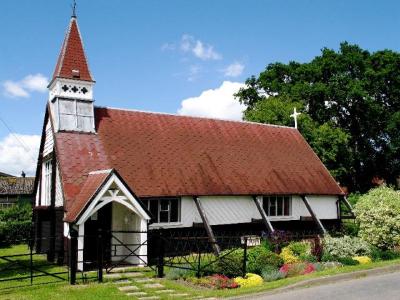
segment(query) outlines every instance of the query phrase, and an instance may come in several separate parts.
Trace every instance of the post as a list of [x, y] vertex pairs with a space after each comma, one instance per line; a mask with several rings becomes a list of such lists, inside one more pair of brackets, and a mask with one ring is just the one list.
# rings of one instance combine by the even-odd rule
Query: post
[[201, 277], [201, 252], [199, 248], [198, 255], [198, 259], [197, 268], [196, 277], [199, 278]]
[[78, 242], [77, 240], [78, 236], [78, 232], [72, 228], [70, 230], [70, 236], [69, 259], [70, 279], [70, 284], [73, 285], [76, 283], [77, 263]]
[[213, 231], [207, 217], [200, 201], [197, 196], [193, 196], [193, 199], [195, 203], [198, 210], [200, 216], [205, 227], [209, 240], [213, 248], [215, 255], [219, 256], [220, 252], [220, 249], [215, 238]]
[[247, 239], [248, 241], [247, 237], [244, 237], [243, 252], [243, 261], [242, 270], [243, 276], [241, 277], [245, 278], [246, 277], [247, 267]]
[[275, 231], [264, 210], [262, 206], [259, 201], [257, 196], [253, 196], [253, 200], [260, 214], [265, 225], [267, 229], [270, 234], [274, 232]]
[[326, 230], [321, 222], [312, 209], [310, 204], [306, 196], [304, 195], [301, 196], [301, 197], [306, 207], [315, 223], [317, 224], [319, 228], [322, 233], [322, 234], [326, 234]]
[[157, 273], [158, 278], [163, 278], [164, 274], [164, 262], [165, 244], [163, 238], [162, 229], [159, 229], [157, 237], [158, 237], [158, 243], [157, 241], [158, 247], [158, 260], [157, 269], [158, 275]]
[[98, 277], [98, 282], [101, 283], [103, 282], [103, 238], [102, 229], [100, 228], [98, 229], [97, 244], [97, 253]]
[[30, 252], [30, 282], [32, 286], [33, 284], [33, 249], [34, 243], [33, 244], [33, 239], [32, 235], [29, 242]]

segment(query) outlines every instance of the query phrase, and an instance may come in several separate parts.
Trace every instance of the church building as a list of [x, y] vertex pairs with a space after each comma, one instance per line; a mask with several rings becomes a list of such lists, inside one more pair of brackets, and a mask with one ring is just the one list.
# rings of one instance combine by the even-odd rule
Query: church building
[[175, 231], [201, 228], [211, 240], [219, 230], [247, 230], [271, 232], [277, 229], [296, 230], [315, 229], [325, 233], [325, 228], [338, 226], [340, 222], [340, 202], [344, 195], [339, 186], [296, 128], [239, 121], [222, 120], [95, 106], [95, 81], [89, 66], [75, 14], [70, 21], [49, 87], [49, 94], [42, 133], [35, 185], [34, 221], [36, 238], [52, 237], [38, 246], [53, 259], [60, 259], [73, 231], [78, 233], [79, 262], [97, 250], [89, 238], [101, 229], [105, 232], [114, 232], [114, 237], [123, 242], [144, 244], [138, 250], [144, 257], [150, 249], [145, 246], [148, 233], [159, 228]]

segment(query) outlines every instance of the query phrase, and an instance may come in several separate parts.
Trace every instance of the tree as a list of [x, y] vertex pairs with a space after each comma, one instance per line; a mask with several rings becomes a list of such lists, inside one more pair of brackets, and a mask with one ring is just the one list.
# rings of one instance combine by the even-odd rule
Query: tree
[[317, 153], [332, 173], [341, 183], [348, 186], [354, 190], [365, 191], [370, 188], [372, 178], [377, 175], [392, 183], [400, 173], [400, 53], [385, 50], [372, 53], [345, 42], [340, 45], [339, 51], [323, 48], [321, 55], [306, 63], [291, 62], [287, 64], [279, 63], [270, 64], [257, 78], [253, 76], [246, 80], [246, 87], [241, 89], [235, 96], [246, 105], [245, 119], [253, 121], [293, 126], [289, 116], [295, 106], [303, 112], [299, 119], [299, 130]]

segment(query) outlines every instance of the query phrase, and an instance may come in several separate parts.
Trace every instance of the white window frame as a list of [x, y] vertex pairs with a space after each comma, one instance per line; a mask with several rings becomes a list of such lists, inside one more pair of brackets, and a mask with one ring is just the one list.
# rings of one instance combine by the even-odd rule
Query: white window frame
[[[143, 199], [142, 201], [145, 205], [149, 212], [151, 212], [150, 209], [150, 202], [153, 201], [157, 201], [158, 212], [158, 216], [153, 216], [157, 219], [155, 219], [153, 224], [180, 224], [181, 220], [181, 198], [175, 197], [177, 198], [153, 198]], [[168, 211], [168, 221], [166, 222], [160, 222], [161, 202], [163, 202], [164, 201], [169, 201], [168, 206], [168, 210], [161, 210], [164, 212]], [[170, 221], [171, 219], [171, 200], [177, 200], [178, 202], [178, 213], [177, 211], [178, 216], [177, 221]]]
[[[87, 103], [87, 101], [85, 101], [74, 99], [65, 99], [63, 98], [58, 101], [59, 123], [61, 127], [61, 116], [63, 115], [68, 116], [72, 116], [74, 117], [75, 127], [77, 129], [83, 129], [85, 128], [79, 127], [78, 117], [84, 118], [90, 118], [90, 120], [93, 127], [94, 125], [94, 116], [93, 111], [89, 114], [79, 114], [78, 111], [78, 102]], [[73, 102], [74, 104], [74, 111], [75, 112], [71, 113], [60, 112], [60, 101], [66, 101]]]
[[[263, 196], [263, 209], [264, 209], [267, 216], [271, 218], [290, 218], [293, 216], [292, 213], [292, 202], [293, 200], [291, 195], [270, 195], [266, 196]], [[285, 215], [285, 208], [284, 206], [285, 198], [288, 198], [288, 203], [289, 207], [288, 209], [289, 213]], [[282, 214], [278, 214], [278, 201], [282, 201]], [[275, 213], [271, 215], [271, 200], [273, 200], [274, 201]]]
[[49, 159], [43, 162], [43, 184], [44, 182], [43, 189], [43, 196], [44, 203], [41, 204], [47, 206], [51, 204], [51, 199], [52, 179], [52, 161], [53, 160]]

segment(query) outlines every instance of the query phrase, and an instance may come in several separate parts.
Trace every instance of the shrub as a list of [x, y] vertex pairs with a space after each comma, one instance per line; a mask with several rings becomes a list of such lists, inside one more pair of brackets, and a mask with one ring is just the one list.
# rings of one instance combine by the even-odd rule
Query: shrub
[[268, 268], [267, 268], [262, 271], [262, 275], [261, 275], [264, 280], [265, 281], [267, 282], [274, 281], [285, 278], [286, 276], [286, 274], [275, 268], [270, 267]]
[[[190, 277], [194, 277], [195, 276], [195, 272], [193, 270], [180, 268], [172, 268], [168, 270], [165, 277], [170, 280], [186, 279]], [[184, 267], [190, 268], [190, 266], [181, 266]]]
[[265, 268], [269, 266], [271, 266], [277, 269], [278, 268], [283, 264], [283, 261], [281, 257], [275, 253], [267, 250], [265, 248], [257, 249], [255, 249], [259, 247], [255, 247], [249, 251], [248, 257], [248, 261], [247, 270], [250, 273], [255, 273], [260, 275]]
[[8, 209], [0, 210], [0, 244], [5, 245], [9, 245], [14, 243], [18, 243], [22, 240], [26, 240], [30, 238], [31, 229], [32, 223], [31, 219], [32, 213], [32, 209], [30, 204], [23, 203], [14, 206]]
[[289, 264], [285, 264], [280, 268], [280, 272], [284, 273], [287, 277], [291, 277], [299, 275], [303, 275], [311, 273], [315, 271], [315, 267], [312, 263], [304, 262], [300, 262], [298, 263]]
[[290, 248], [286, 247], [285, 246], [282, 250], [282, 251], [280, 254], [280, 256], [283, 260], [285, 264], [287, 264], [296, 263], [300, 261], [300, 259], [294, 255], [294, 254]]
[[316, 258], [312, 256], [311, 251], [311, 243], [307, 241], [302, 241], [300, 242], [292, 242], [287, 246], [282, 249], [282, 251], [280, 255], [284, 262], [290, 264], [290, 263], [294, 263], [302, 261], [316, 261]]
[[317, 262], [317, 258], [314, 256], [310, 254], [308, 255], [303, 255], [299, 256], [299, 260], [305, 262]]
[[372, 262], [371, 258], [367, 256], [357, 256], [353, 257], [353, 260], [355, 260], [359, 262], [359, 264], [368, 264]]
[[392, 250], [382, 250], [376, 247], [372, 247], [371, 256], [371, 257], [374, 261], [381, 260], [390, 260], [395, 259], [400, 257], [400, 253]]
[[302, 242], [291, 242], [287, 247], [292, 251], [295, 256], [303, 256], [310, 255], [311, 253], [311, 245], [309, 242], [305, 241], [300, 241]]
[[263, 284], [263, 279], [260, 275], [249, 273], [248, 274], [247, 272], [246, 277], [247, 278], [239, 277], [234, 278], [234, 282], [238, 284], [241, 288], [244, 287], [249, 287], [258, 286]]
[[279, 253], [281, 249], [289, 244], [290, 240], [290, 236], [286, 231], [280, 230], [275, 230], [275, 231], [271, 233], [267, 233], [264, 237], [268, 242], [269, 243], [269, 247], [271, 247], [271, 250], [277, 253]]
[[369, 256], [371, 253], [371, 249], [370, 245], [366, 242], [358, 238], [346, 236], [334, 238], [329, 236], [324, 237], [323, 246], [324, 252], [323, 257], [323, 261], [327, 261], [325, 256], [329, 255], [330, 261], [335, 260], [339, 258], [343, 258], [357, 256], [361, 256], [365, 255]]
[[313, 242], [312, 246], [311, 255], [312, 255], [317, 259], [315, 260], [320, 261], [323, 253], [323, 249], [321, 241], [321, 238], [318, 236], [313, 238]]
[[227, 277], [228, 276], [217, 274], [213, 274], [215, 275], [204, 277], [198, 278], [192, 277], [188, 277], [187, 281], [200, 286], [208, 288], [219, 289], [228, 289], [237, 288], [238, 284], [234, 282], [234, 280]]
[[232, 279], [231, 279], [224, 275], [215, 274], [215, 275], [209, 277], [210, 282], [211, 286], [217, 289], [224, 289], [229, 288], [229, 289], [238, 287], [238, 284]]
[[381, 187], [370, 190], [367, 194], [360, 197], [354, 209], [356, 215], [356, 219], [359, 224], [359, 237], [371, 244], [381, 249], [391, 249], [400, 243], [400, 192], [387, 187]]
[[357, 265], [360, 263], [356, 260], [355, 260], [351, 257], [341, 257], [337, 259], [339, 260], [338, 261], [344, 265]]
[[218, 260], [215, 267], [215, 271], [220, 274], [223, 274], [229, 277], [234, 277], [240, 275], [242, 271], [244, 253], [243, 249], [239, 248], [235, 248], [237, 249], [228, 249], [221, 252]]

